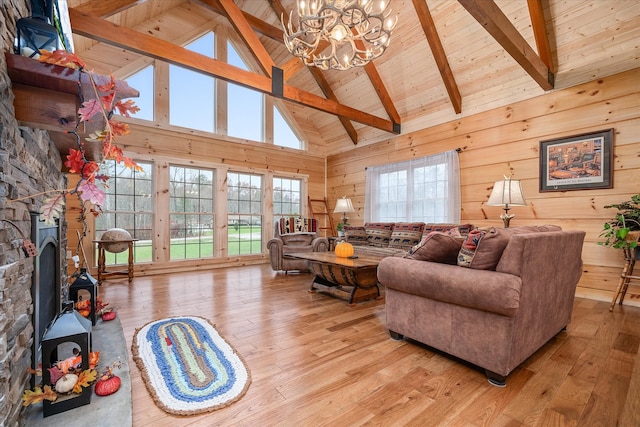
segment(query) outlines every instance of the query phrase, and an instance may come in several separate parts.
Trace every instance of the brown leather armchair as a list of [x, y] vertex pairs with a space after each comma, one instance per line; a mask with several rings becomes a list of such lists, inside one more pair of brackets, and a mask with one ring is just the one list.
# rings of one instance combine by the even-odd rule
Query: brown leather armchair
[[267, 247], [270, 253], [270, 260], [271, 266], [274, 271], [285, 271], [285, 273], [292, 270], [303, 271], [308, 271], [306, 260], [292, 259], [286, 257], [287, 253], [315, 252], [327, 251], [329, 246], [328, 239], [317, 235], [317, 219], [305, 219], [283, 218], [275, 223], [275, 237], [267, 242]]

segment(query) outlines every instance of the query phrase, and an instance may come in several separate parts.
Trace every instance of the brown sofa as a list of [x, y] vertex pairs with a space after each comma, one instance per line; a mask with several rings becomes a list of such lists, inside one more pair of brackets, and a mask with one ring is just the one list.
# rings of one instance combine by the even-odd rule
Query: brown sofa
[[[386, 324], [392, 338], [401, 339], [405, 336], [484, 368], [490, 382], [496, 385], [504, 385], [508, 374], [559, 332], [563, 330], [570, 322], [576, 286], [580, 278], [582, 265], [581, 254], [585, 233], [581, 231], [544, 231], [544, 227], [534, 232], [526, 227], [514, 229], [491, 229], [480, 239], [476, 239], [475, 257], [463, 248], [458, 254], [458, 260], [442, 259], [437, 262], [406, 258], [389, 257], [382, 260], [378, 269], [378, 281], [386, 287]], [[451, 257], [453, 251], [449, 250], [445, 257]], [[423, 260], [432, 255], [423, 253]], [[440, 251], [438, 258], [448, 251]], [[469, 267], [458, 266], [458, 262]], [[464, 244], [471, 239], [471, 233]]]
[[344, 238], [339, 238], [338, 241], [345, 241], [354, 245], [355, 255], [362, 256], [366, 255], [383, 257], [392, 256], [401, 257], [406, 255], [411, 248], [418, 244], [424, 236], [433, 231], [454, 232], [460, 236], [466, 236], [474, 226], [470, 224], [456, 224], [409, 222], [373, 222], [358, 226], [344, 226]]

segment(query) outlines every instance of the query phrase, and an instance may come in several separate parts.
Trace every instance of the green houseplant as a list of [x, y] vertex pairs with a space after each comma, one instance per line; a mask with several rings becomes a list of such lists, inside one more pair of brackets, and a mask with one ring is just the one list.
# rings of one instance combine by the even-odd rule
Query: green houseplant
[[618, 249], [635, 249], [638, 245], [638, 233], [640, 233], [640, 194], [636, 194], [629, 200], [621, 203], [604, 206], [604, 208], [616, 208], [617, 212], [614, 218], [606, 222], [600, 235], [599, 236], [605, 240], [597, 243], [601, 245], [612, 247]]

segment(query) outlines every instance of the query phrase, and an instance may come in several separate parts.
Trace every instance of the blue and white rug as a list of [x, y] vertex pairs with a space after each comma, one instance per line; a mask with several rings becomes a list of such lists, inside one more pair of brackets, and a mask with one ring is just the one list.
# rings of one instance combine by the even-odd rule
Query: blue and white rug
[[167, 412], [176, 415], [193, 415], [211, 411], [225, 407], [238, 400], [245, 394], [251, 381], [250, 374], [243, 360], [206, 319], [192, 316], [167, 318], [150, 322], [135, 332], [132, 345], [133, 356], [149, 391], [157, 405]]

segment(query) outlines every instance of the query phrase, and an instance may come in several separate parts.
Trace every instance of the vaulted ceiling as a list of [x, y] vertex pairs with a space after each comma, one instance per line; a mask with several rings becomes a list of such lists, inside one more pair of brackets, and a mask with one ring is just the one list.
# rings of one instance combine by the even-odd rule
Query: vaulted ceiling
[[[152, 58], [180, 64], [281, 97], [309, 141], [331, 154], [359, 145], [371, 143], [480, 112], [638, 67], [640, 60], [640, 0], [457, 0], [391, 0], [391, 9], [399, 18], [390, 46], [384, 55], [370, 65], [345, 71], [321, 71], [303, 66], [289, 54], [282, 42], [280, 15], [295, 8], [294, 0], [110, 0], [68, 0], [76, 52], [96, 71], [124, 77], [140, 68]], [[238, 40], [241, 52], [256, 72], [246, 72], [214, 60], [207, 60], [178, 47], [209, 31], [229, 28], [230, 35]]]

